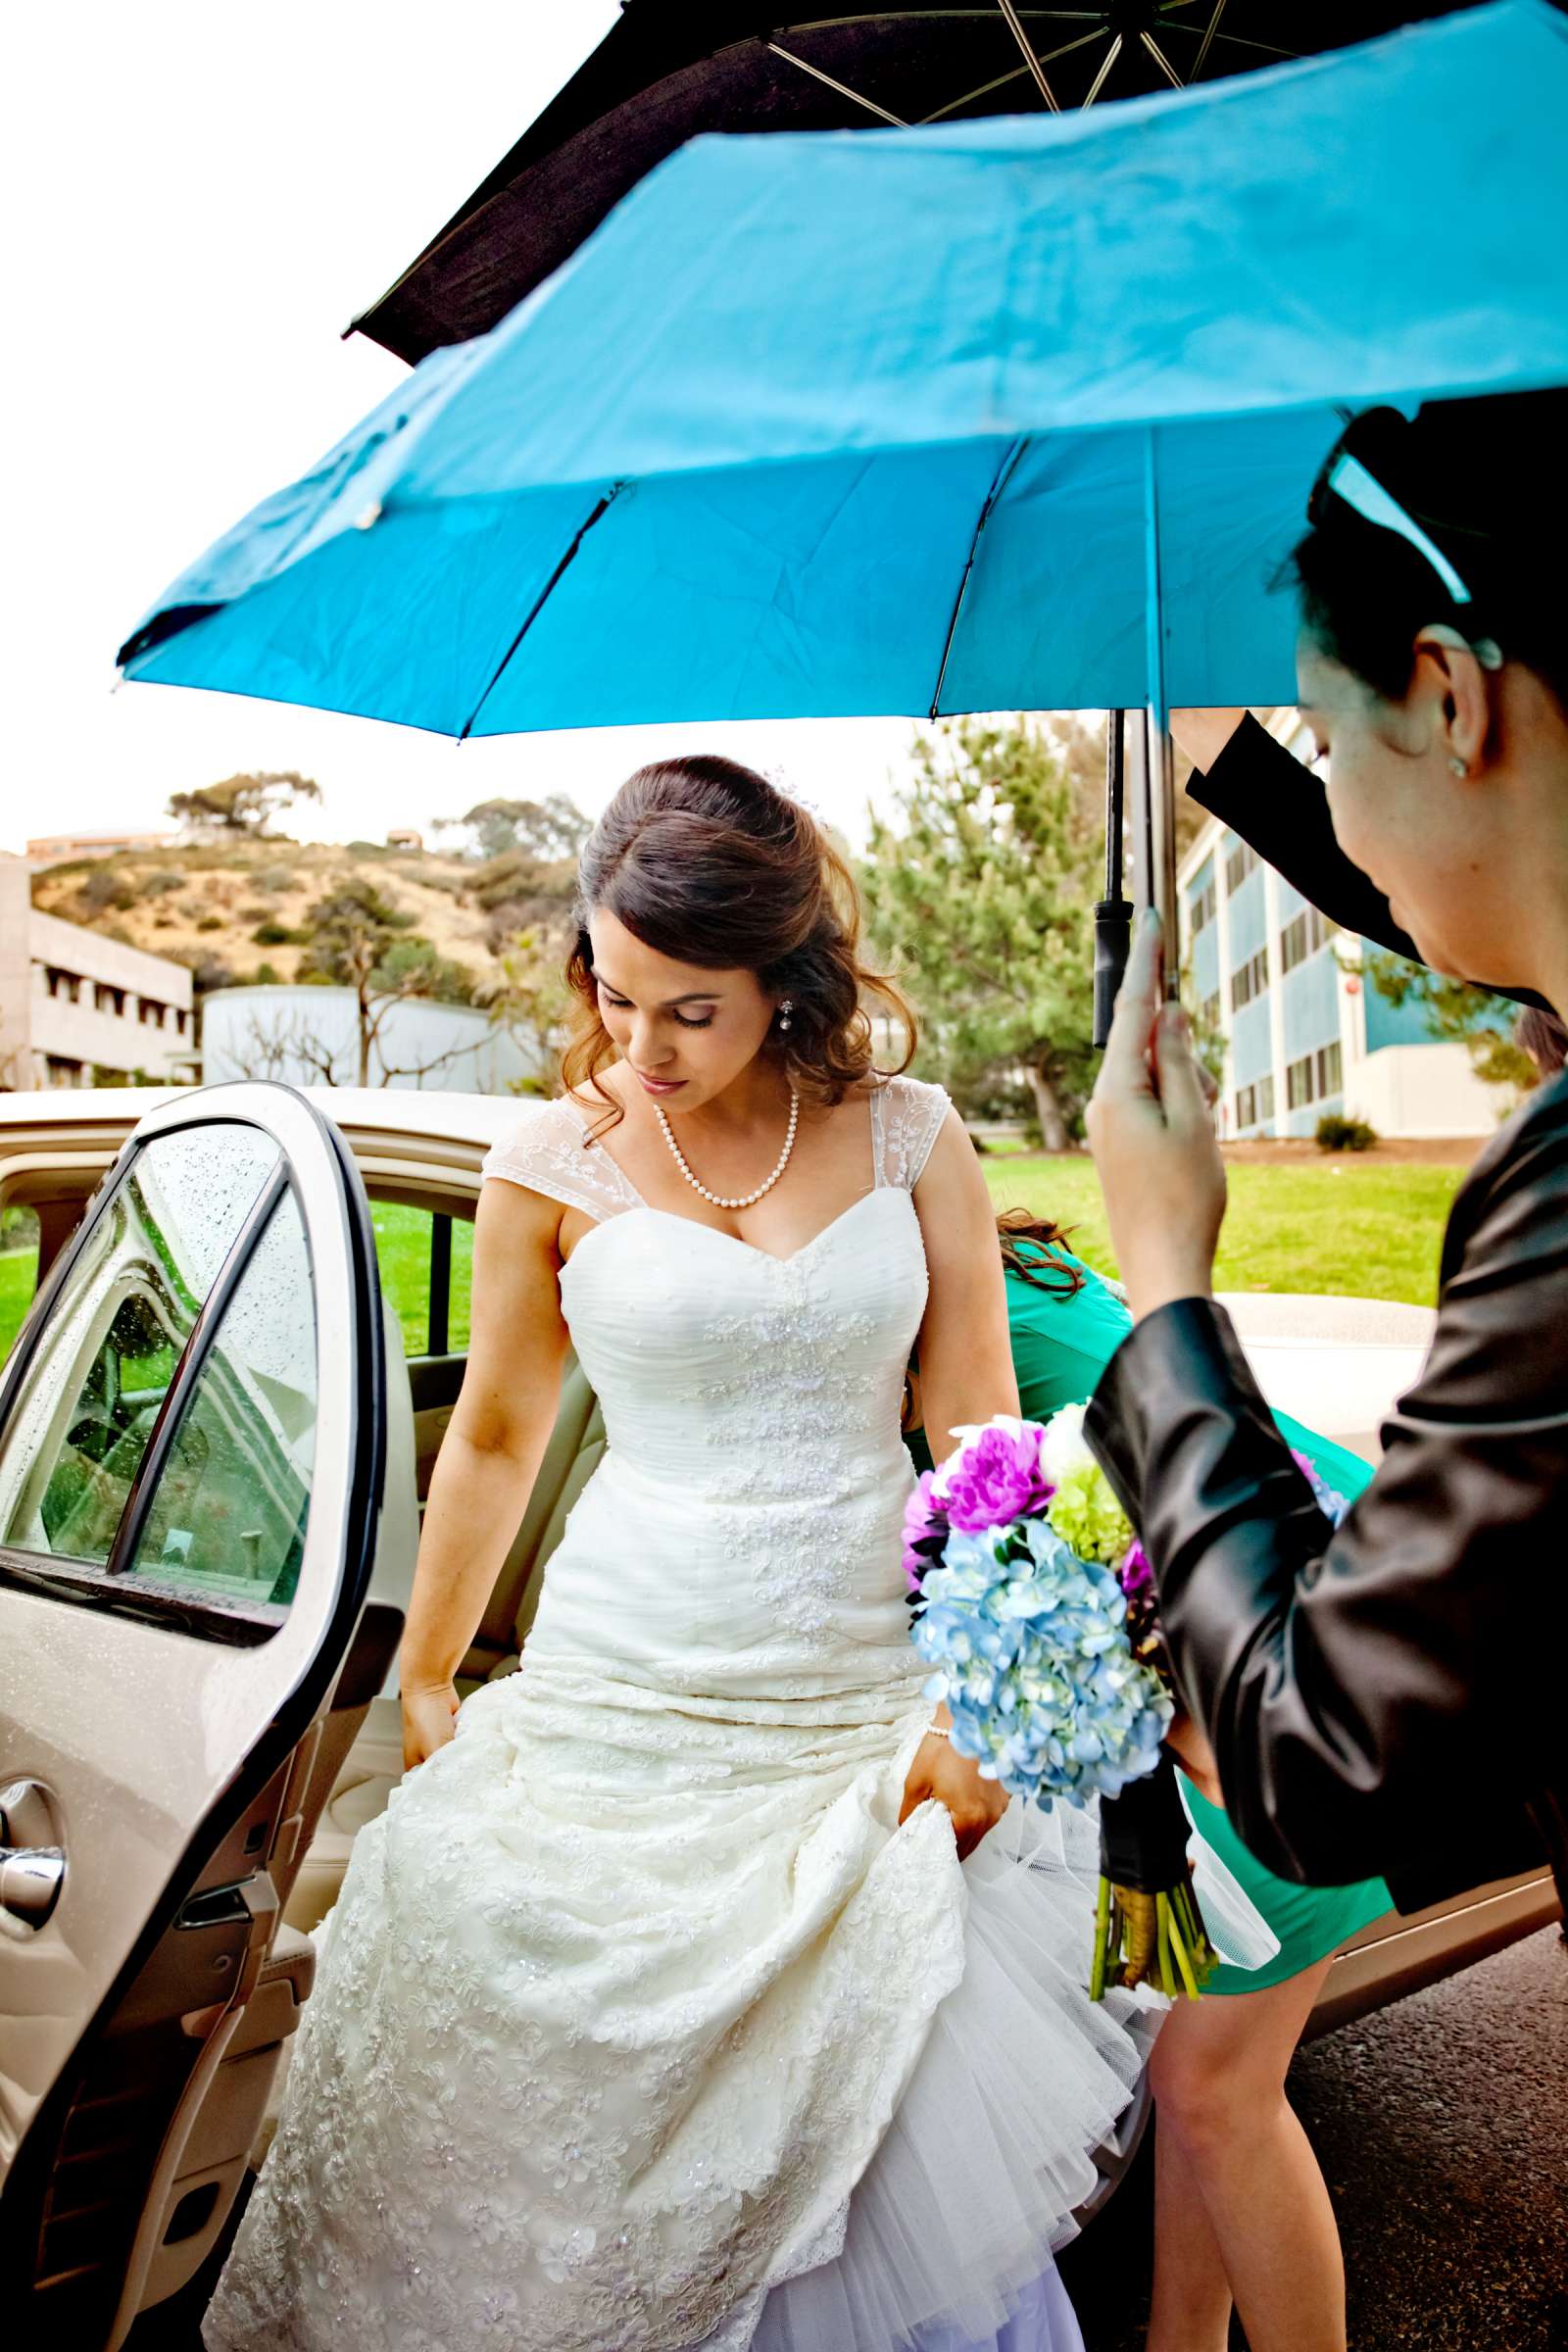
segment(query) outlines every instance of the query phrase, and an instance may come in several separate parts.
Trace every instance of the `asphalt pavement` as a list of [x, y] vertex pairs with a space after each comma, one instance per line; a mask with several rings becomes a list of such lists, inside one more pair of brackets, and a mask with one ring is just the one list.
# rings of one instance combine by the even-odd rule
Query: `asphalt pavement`
[[[1568, 1947], [1552, 1928], [1388, 2009], [1311, 2043], [1298, 2056], [1290, 2093], [1318, 2152], [1338, 2212], [1347, 2260], [1350, 2347], [1360, 2352], [1568, 2352]], [[1136, 2169], [1099, 2222], [1061, 2259], [1090, 2352], [1141, 2352], [1149, 2296], [1152, 2150], [1148, 2141]]]

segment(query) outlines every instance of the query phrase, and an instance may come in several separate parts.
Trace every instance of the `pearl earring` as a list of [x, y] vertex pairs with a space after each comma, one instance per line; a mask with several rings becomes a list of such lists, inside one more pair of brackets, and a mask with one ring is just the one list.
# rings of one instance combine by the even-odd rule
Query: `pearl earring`
[[1451, 755], [1449, 761], [1450, 773], [1459, 778], [1468, 778], [1469, 770], [1468, 763], [1457, 755]]
[[792, 1027], [793, 1013], [793, 999], [786, 998], [779, 1005], [779, 1026], [781, 1034], [787, 1034]]

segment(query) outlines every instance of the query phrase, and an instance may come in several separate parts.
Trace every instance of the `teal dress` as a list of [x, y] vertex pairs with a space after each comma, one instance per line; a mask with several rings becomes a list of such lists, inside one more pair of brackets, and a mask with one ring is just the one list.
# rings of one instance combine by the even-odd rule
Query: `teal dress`
[[[1075, 1269], [1085, 1278], [1072, 1296], [1029, 1282], [1009, 1267], [1006, 1273], [1010, 1340], [1022, 1414], [1043, 1422], [1064, 1405], [1088, 1399], [1132, 1322], [1117, 1293], [1061, 1248], [1040, 1253], [1043, 1267], [1054, 1261]], [[1182, 1792], [1195, 1827], [1238, 1881], [1279, 1940], [1280, 1952], [1260, 1969], [1249, 1971], [1221, 1965], [1206, 1990], [1223, 1995], [1259, 1990], [1286, 1981], [1327, 1956], [1360, 1929], [1395, 1907], [1382, 1880], [1330, 1888], [1307, 1887], [1276, 1876], [1251, 1855], [1222, 1810], [1209, 1803], [1183, 1776]], [[1282, 1415], [1275, 1416], [1291, 1445], [1308, 1456], [1332, 1490], [1353, 1498], [1373, 1474], [1367, 1462]], [[922, 1431], [911, 1434], [910, 1450], [921, 1470], [931, 1465]]]

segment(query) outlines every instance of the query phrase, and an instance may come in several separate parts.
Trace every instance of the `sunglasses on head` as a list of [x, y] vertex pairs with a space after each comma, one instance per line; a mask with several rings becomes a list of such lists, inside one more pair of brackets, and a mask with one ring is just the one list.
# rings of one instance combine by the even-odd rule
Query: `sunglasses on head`
[[[1308, 506], [1308, 520], [1315, 528], [1323, 522], [1330, 497], [1337, 499], [1375, 527], [1395, 533], [1417, 551], [1437, 575], [1453, 606], [1464, 608], [1474, 605], [1473, 593], [1458, 569], [1422, 525], [1355, 455], [1343, 447], [1330, 461], [1314, 486]], [[1477, 638], [1471, 648], [1485, 668], [1500, 668], [1503, 658], [1492, 638]]]

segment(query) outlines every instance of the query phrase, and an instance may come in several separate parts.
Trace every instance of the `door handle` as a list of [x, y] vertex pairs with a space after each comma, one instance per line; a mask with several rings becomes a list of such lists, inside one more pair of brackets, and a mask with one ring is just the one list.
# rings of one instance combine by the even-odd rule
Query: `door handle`
[[55, 1909], [63, 1887], [67, 1857], [58, 1838], [57, 1812], [47, 1789], [37, 1781], [19, 1780], [0, 1788], [0, 1923], [15, 1935], [18, 1926], [24, 1933], [41, 1930]]

